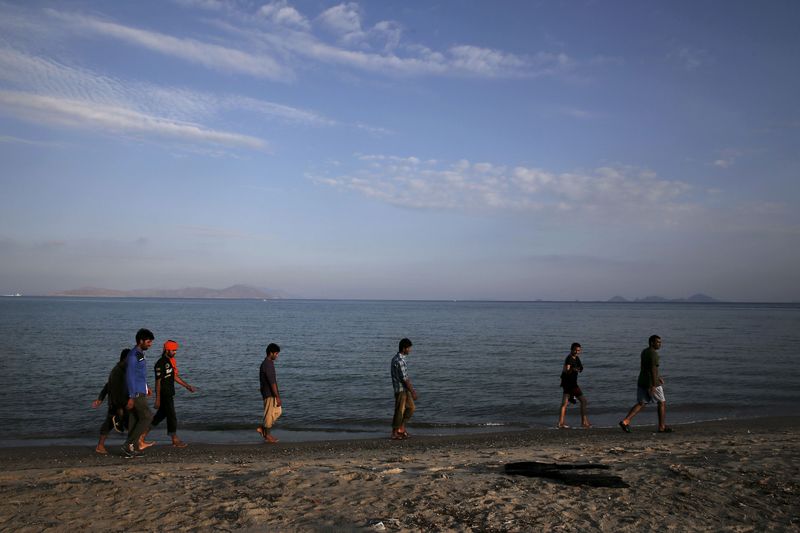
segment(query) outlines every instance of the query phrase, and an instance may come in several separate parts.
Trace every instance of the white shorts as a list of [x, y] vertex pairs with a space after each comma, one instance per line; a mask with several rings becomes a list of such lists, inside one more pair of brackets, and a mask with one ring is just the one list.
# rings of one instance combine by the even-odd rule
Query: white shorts
[[653, 390], [653, 394], [650, 394], [648, 388], [637, 386], [637, 403], [650, 403], [654, 401], [661, 403], [666, 401], [663, 386], [658, 386]]

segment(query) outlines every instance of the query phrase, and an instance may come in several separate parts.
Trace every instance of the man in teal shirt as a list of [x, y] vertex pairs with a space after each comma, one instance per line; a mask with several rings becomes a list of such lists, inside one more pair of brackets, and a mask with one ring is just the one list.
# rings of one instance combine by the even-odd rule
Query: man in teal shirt
[[657, 335], [652, 335], [649, 339], [649, 346], [641, 354], [641, 363], [637, 386], [637, 402], [630, 410], [628, 414], [618, 425], [626, 432], [630, 432], [629, 424], [632, 419], [646, 404], [656, 400], [658, 408], [658, 431], [662, 433], [673, 432], [665, 423], [666, 409], [666, 402], [663, 387], [664, 381], [659, 372], [660, 359], [658, 352], [662, 344], [661, 338]]

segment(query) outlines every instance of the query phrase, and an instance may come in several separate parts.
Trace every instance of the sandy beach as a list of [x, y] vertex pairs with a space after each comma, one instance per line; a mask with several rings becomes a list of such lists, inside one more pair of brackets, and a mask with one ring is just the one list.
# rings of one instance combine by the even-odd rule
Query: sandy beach
[[[531, 531], [592, 530], [615, 531], [672, 530], [783, 531], [800, 529], [800, 416], [678, 425], [674, 434], [657, 434], [652, 426], [637, 426], [631, 435], [617, 429], [541, 430], [471, 436], [413, 438], [403, 441], [379, 440], [262, 444], [254, 431], [254, 445], [193, 445], [185, 449], [170, 448], [165, 441], [135, 459], [98, 455], [86, 447], [10, 448], [0, 450], [0, 529], [17, 531], [128, 530], [374, 531], [379, 530]], [[572, 486], [557, 480], [505, 475], [504, 464], [518, 461], [604, 464], [627, 484], [627, 488]]]

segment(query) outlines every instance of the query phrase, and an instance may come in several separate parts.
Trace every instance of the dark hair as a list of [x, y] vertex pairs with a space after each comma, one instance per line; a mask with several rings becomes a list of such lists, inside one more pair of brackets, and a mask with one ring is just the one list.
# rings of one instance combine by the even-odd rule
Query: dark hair
[[571, 346], [571, 351], [573, 351], [577, 348], [581, 348], [581, 344], [576, 342], [573, 342]]
[[648, 340], [649, 345], [651, 345], [652, 346], [656, 340], [660, 340], [661, 338], [660, 336], [656, 335], [651, 335]]
[[131, 350], [130, 348], [126, 348], [122, 350], [120, 354], [120, 362], [124, 361], [127, 357], [129, 353]]
[[281, 349], [278, 345], [274, 343], [270, 343], [267, 347], [266, 349], [266, 353], [268, 354], [273, 353], [279, 353]]
[[401, 352], [408, 348], [412, 346], [412, 342], [407, 338], [404, 338], [400, 340], [399, 345], [399, 351]]
[[145, 328], [141, 328], [136, 334], [135, 340], [137, 344], [144, 340], [154, 340], [154, 334], [150, 330]]

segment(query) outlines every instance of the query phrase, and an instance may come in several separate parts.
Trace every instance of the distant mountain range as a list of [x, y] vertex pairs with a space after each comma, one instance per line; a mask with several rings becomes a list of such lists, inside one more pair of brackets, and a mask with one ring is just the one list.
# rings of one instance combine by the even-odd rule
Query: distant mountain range
[[629, 300], [621, 296], [615, 296], [607, 301], [610, 302], [623, 302], [656, 303], [675, 302], [698, 303], [710, 303], [719, 302], [719, 300], [704, 294], [698, 293], [687, 298], [671, 299], [658, 296], [649, 296], [642, 298], [638, 298], [633, 300]]
[[266, 290], [244, 285], [235, 285], [222, 289], [215, 289], [200, 287], [190, 287], [178, 289], [139, 289], [126, 291], [92, 287], [86, 287], [72, 290], [53, 292], [48, 296], [81, 297], [125, 297], [148, 298], [187, 298], [210, 299], [278, 299], [282, 297], [277, 291]]

